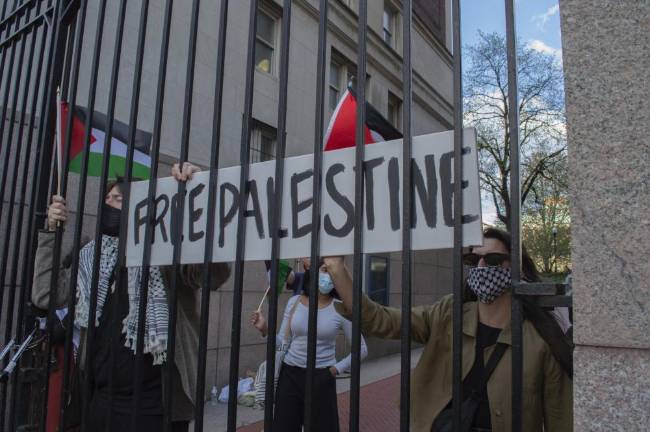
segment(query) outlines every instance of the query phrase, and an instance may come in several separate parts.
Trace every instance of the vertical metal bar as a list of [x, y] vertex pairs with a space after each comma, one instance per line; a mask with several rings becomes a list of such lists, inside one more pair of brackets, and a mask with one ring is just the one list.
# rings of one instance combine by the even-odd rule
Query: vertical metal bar
[[402, 68], [403, 90], [403, 110], [402, 114], [403, 134], [402, 168], [403, 174], [402, 194], [403, 198], [402, 211], [402, 304], [401, 351], [401, 366], [400, 407], [400, 431], [405, 432], [410, 431], [410, 382], [411, 360], [411, 324], [412, 286], [411, 215], [412, 190], [411, 179], [412, 157], [412, 120], [411, 116], [412, 98], [412, 69], [411, 46], [412, 8], [411, 0], [403, 0], [403, 57]]
[[225, 57], [226, 49], [227, 23], [229, 0], [222, 0], [220, 5], [219, 20], [219, 30], [217, 56], [212, 137], [211, 143], [210, 174], [208, 189], [208, 207], [203, 268], [199, 341], [199, 349], [197, 373], [197, 384], [195, 400], [194, 432], [202, 432], [203, 428], [207, 350], [210, 304], [210, 296], [212, 284], [212, 276], [210, 268], [213, 258], [213, 245], [216, 204], [216, 197], [221, 139], [221, 130]]
[[[58, 173], [61, 177], [61, 195], [65, 197], [67, 193], [68, 170], [70, 155], [71, 135], [73, 117], [72, 112], [72, 107], [76, 106], [76, 100], [78, 89], [78, 79], [85, 22], [87, 1], [83, 0], [81, 14], [77, 19], [78, 28], [75, 34], [74, 53], [68, 49], [68, 57], [65, 62], [72, 61], [71, 71], [65, 73], [71, 74], [70, 79], [71, 85], [68, 92], [62, 91], [62, 95], [69, 94], [68, 105], [70, 109], [65, 128], [65, 140], [63, 144], [62, 167], [62, 173]], [[74, 325], [66, 327], [66, 335], [64, 349], [63, 380], [63, 384], [61, 390], [61, 400], [66, 401], [70, 395], [69, 382], [73, 332]], [[76, 289], [70, 289], [67, 303], [69, 316], [74, 320], [76, 303]], [[66, 415], [65, 404], [61, 404], [59, 428], [63, 430]]]
[[[15, 67], [16, 78], [13, 84], [11, 107], [11, 111], [9, 117], [9, 122], [8, 135], [4, 146], [5, 148], [4, 170], [0, 187], [0, 214], [2, 214], [2, 209], [5, 198], [5, 188], [9, 174], [10, 156], [12, 148], [13, 133], [15, 128], [16, 111], [23, 77], [23, 62], [28, 33], [26, 33], [15, 43], [20, 44], [18, 62]], [[13, 203], [15, 196], [15, 190], [16, 172], [20, 158], [20, 150], [16, 148], [14, 154], [14, 167], [8, 203], [8, 208], [6, 212], [6, 232], [3, 238], [4, 242], [3, 252], [0, 259], [0, 313], [2, 310], [4, 297], [6, 269], [8, 248], [10, 243], [12, 215], [13, 215]], [[13, 310], [13, 304], [8, 304], [8, 310]], [[4, 413], [4, 403], [2, 403], [2, 410]], [[10, 327], [7, 322], [7, 328], [10, 332]], [[4, 114], [1, 121], [5, 122]], [[10, 340], [8, 336], [4, 340], [6, 341]], [[23, 91], [27, 92], [27, 85]], [[2, 393], [6, 396], [6, 391]], [[2, 384], [3, 388], [7, 385]], [[6, 106], [2, 109], [6, 110]]]
[[[50, 44], [49, 61], [47, 73], [49, 80], [46, 92], [43, 99], [43, 116], [41, 121], [42, 135], [39, 133], [41, 152], [38, 156], [39, 171], [37, 175], [37, 183], [39, 192], [35, 210], [44, 209], [48, 199], [48, 185], [50, 177], [49, 162], [52, 156], [55, 128], [54, 121], [56, 89], [61, 77], [67, 36], [67, 28], [61, 20], [64, 4], [63, 0], [57, 0], [51, 22], [53, 35]], [[56, 231], [51, 274], [51, 287], [47, 318], [47, 331], [48, 337], [45, 350], [47, 354], [46, 358], [50, 359], [52, 347], [51, 343], [55, 319], [56, 299], [58, 295], [58, 280], [63, 228], [59, 226]], [[43, 420], [40, 430], [45, 431], [47, 420], [47, 398], [44, 398], [42, 407], [43, 411]], [[45, 371], [45, 377], [49, 377], [50, 371], [50, 362], [47, 361]], [[47, 395], [49, 390], [49, 380], [45, 379], [45, 387], [44, 394]], [[34, 211], [35, 218], [38, 213]], [[38, 219], [42, 220], [43, 216]]]
[[[173, 5], [173, 0], [168, 0], [165, 8], [160, 53], [160, 59], [158, 71], [157, 90], [151, 149], [151, 168], [148, 189], [147, 214], [150, 221], [153, 220], [156, 211], [155, 203], [159, 158], [160, 140], [162, 124], [167, 68], [169, 53], [169, 46]], [[138, 310], [142, 311], [142, 304], [146, 304], [146, 297], [147, 291], [142, 288], [148, 286], [152, 242], [151, 242], [154, 226], [151, 222], [145, 225], [144, 246], [141, 270], [142, 275], [139, 289], [141, 293], [141, 303]], [[141, 334], [140, 326], [144, 326], [144, 321], [140, 320], [138, 324], [138, 333]], [[136, 351], [136, 364], [140, 362]], [[139, 380], [136, 375], [136, 386]]]
[[[104, 209], [103, 205], [107, 191], [106, 187], [111, 151], [115, 105], [119, 73], [126, 8], [126, 0], [120, 1], [113, 54], [113, 59], [109, 84], [108, 105], [106, 116], [106, 125], [105, 138], [102, 159], [102, 165], [99, 183], [99, 191], [97, 203], [94, 244], [93, 265], [91, 284], [91, 310], [89, 314], [86, 347], [86, 365], [91, 366], [96, 328], [95, 323], [97, 295], [99, 280], [101, 250], [103, 241], [103, 235], [101, 231], [101, 222]], [[89, 120], [86, 129], [87, 137], [92, 128], [92, 121]], [[85, 385], [85, 391], [90, 390], [89, 379]], [[102, 15], [106, 12], [104, 3]], [[113, 303], [117, 311], [115, 304], [119, 303], [116, 299]], [[118, 285], [116, 292], [123, 288]], [[86, 393], [89, 401], [90, 394]], [[72, 116], [72, 107], [69, 115]], [[88, 414], [86, 410], [86, 419]]]
[[[519, 283], [521, 278], [521, 253], [520, 208], [521, 201], [520, 182], [519, 131], [519, 113], [517, 63], [517, 47], [515, 13], [514, 0], [505, 0], [506, 18], [506, 34], [508, 77], [508, 125], [510, 152], [510, 228], [512, 240], [511, 259], [512, 282], [514, 286]], [[523, 358], [522, 313], [521, 302], [517, 296], [513, 294], [511, 306], [512, 356], [512, 432], [518, 432], [522, 431], [522, 412]]]
[[360, 402], [360, 373], [361, 319], [361, 303], [363, 287], [363, 256], [364, 211], [363, 204], [365, 139], [366, 97], [365, 93], [366, 81], [366, 64], [367, 0], [360, 0], [357, 41], [357, 86], [356, 91], [357, 97], [355, 151], [355, 204], [353, 274], [353, 302], [351, 356], [350, 411], [349, 424], [349, 431], [354, 432], [359, 432]]
[[[15, 202], [19, 179], [18, 172], [20, 165], [23, 143], [23, 127], [31, 77], [37, 31], [38, 27], [34, 27], [29, 33], [25, 34], [18, 65], [20, 74], [19, 78], [23, 77], [22, 71], [25, 47], [29, 35], [31, 40], [21, 96], [19, 124], [15, 147], [12, 176], [9, 188], [10, 192], [8, 202], [9, 206], [5, 223], [4, 244], [0, 261], [0, 282], [2, 286], [2, 296], [5, 287], [11, 284], [5, 284], [9, 259], [9, 249], [11, 242], [12, 231], [14, 232], [14, 247], [20, 247], [22, 231], [21, 221], [17, 218], [17, 226], [12, 230]], [[15, 305], [16, 289], [9, 289], [6, 315], [5, 320], [5, 331], [4, 346], [8, 343], [12, 336]], [[17, 109], [17, 101], [19, 92], [17, 87], [12, 108], [10, 132], [5, 145], [7, 153], [12, 146], [13, 133], [15, 116]], [[3, 384], [2, 400], [0, 404], [0, 408], [4, 413], [6, 406], [8, 391], [8, 384]], [[11, 260], [13, 269], [19, 265], [16, 253]], [[27, 182], [27, 177], [20, 177], [23, 183]], [[28, 166], [28, 160], [24, 159], [24, 166]], [[0, 311], [2, 311], [2, 298], [0, 298]], [[18, 206], [18, 211], [22, 210], [22, 206]], [[10, 418], [9, 424], [13, 423]], [[11, 418], [13, 413], [9, 412]]]
[[280, 230], [282, 218], [282, 209], [283, 197], [286, 139], [287, 98], [290, 49], [291, 11], [291, 0], [284, 0], [283, 7], [281, 45], [280, 52], [281, 56], [278, 113], [278, 125], [277, 144], [275, 156], [274, 208], [271, 223], [271, 234], [272, 238], [270, 280], [271, 289], [269, 294], [267, 343], [266, 362], [267, 368], [265, 394], [265, 432], [271, 432], [273, 428], [275, 369], [275, 362], [278, 304], [278, 293], [276, 288], [278, 284], [278, 274], [280, 243]]
[[[101, 0], [99, 6], [90, 76], [90, 83], [88, 101], [86, 125], [83, 142], [82, 162], [77, 202], [75, 231], [72, 251], [80, 251], [80, 246], [83, 218], [84, 214], [88, 168], [90, 138], [94, 113], [101, 47], [103, 35], [106, 4], [106, 0]], [[85, 345], [85, 356], [84, 363], [87, 370], [92, 370], [92, 353], [94, 349], [94, 343], [98, 285], [96, 275], [98, 268], [95, 264], [98, 259], [99, 252], [96, 247], [94, 252], [93, 273], [91, 280], [91, 289], [87, 331]], [[82, 430], [86, 430], [91, 394], [91, 380], [84, 380], [82, 396], [83, 405], [82, 414]], [[74, 254], [69, 288], [71, 292], [76, 292], [76, 285], [79, 262], [79, 256], [78, 252]], [[70, 107], [69, 116], [73, 114], [74, 107]], [[97, 198], [103, 200], [103, 194]], [[59, 266], [56, 260], [53, 265]], [[103, 190], [102, 184], [99, 192]], [[52, 295], [49, 302], [52, 303]], [[58, 269], [54, 266], [53, 271]]]
[[[21, 272], [25, 289], [22, 295], [23, 300], [19, 305], [19, 317], [22, 315], [25, 303], [31, 295], [31, 289], [33, 266], [33, 260], [29, 259], [35, 254], [37, 231], [32, 228], [39, 225], [44, 217], [43, 209], [48, 198], [46, 185], [49, 174], [49, 168], [43, 164], [50, 159], [51, 142], [44, 146], [44, 137], [47, 133], [52, 134], [52, 130], [48, 128], [48, 115], [46, 114], [51, 107], [48, 103], [49, 91], [54, 88], [53, 80], [61, 73], [57, 65], [62, 66], [61, 62], [54, 62], [54, 54], [57, 48], [56, 41], [56, 32], [51, 30], [50, 26], [45, 23], [41, 44], [41, 60], [38, 66], [39, 70], [38, 77], [32, 100], [32, 110], [29, 123], [27, 142], [31, 142], [34, 130], [38, 128], [38, 134], [36, 140], [35, 154], [33, 159], [32, 174], [35, 178], [30, 187], [29, 212], [27, 232], [29, 240], [23, 256]], [[21, 339], [27, 323], [23, 323], [21, 318], [18, 318], [20, 325], [18, 329], [17, 339]], [[40, 82], [49, 83], [50, 87], [44, 84], [42, 93], [39, 95]], [[49, 77], [52, 81], [47, 81]]]
[[462, 411], [462, 363], [463, 281], [462, 250], [463, 243], [462, 220], [463, 207], [462, 202], [462, 177], [463, 110], [462, 97], [462, 66], [461, 19], [460, 0], [453, 0], [453, 66], [454, 85], [453, 93], [454, 115], [454, 235], [452, 264], [453, 270], [452, 282], [453, 286], [453, 357], [452, 380], [453, 386], [452, 390], [453, 426], [455, 431], [460, 430]]
[[[0, 188], [0, 209], [5, 200], [4, 194], [9, 168], [9, 158], [12, 148], [13, 134], [17, 107], [23, 75], [23, 61], [29, 33], [24, 33], [14, 44], [20, 44], [18, 60], [16, 67], [16, 78], [14, 82], [8, 135], [5, 144], [5, 156], [4, 171]], [[11, 231], [13, 219], [17, 174], [19, 166], [21, 151], [21, 146], [16, 146], [13, 156], [14, 160], [8, 205], [5, 215], [5, 227], [3, 251], [0, 260], [0, 314], [2, 314], [6, 284], [6, 274], [9, 248], [11, 240]], [[5, 335], [4, 346], [11, 340], [11, 333], [13, 326], [13, 316], [15, 300], [15, 290], [9, 290], [9, 301], [7, 305], [7, 312], [5, 318]], [[0, 426], [5, 425], [5, 420], [9, 382], [8, 381], [1, 383]], [[29, 82], [27, 77], [22, 93], [27, 94]], [[12, 259], [12, 265], [18, 265], [15, 259]], [[6, 120], [4, 115], [1, 120], [4, 124]], [[6, 359], [2, 364], [3, 368], [6, 364]], [[20, 19], [16, 18], [17, 26]], [[31, 62], [30, 67], [29, 73], [31, 73]], [[28, 14], [27, 21], [30, 19]]]
[[[11, 42], [9, 65], [7, 72], [6, 82], [4, 90], [4, 94], [2, 106], [2, 113], [0, 117], [0, 142], [3, 136], [6, 122], [7, 109], [8, 107], [10, 94], [14, 94], [17, 90], [17, 82], [19, 82], [19, 78], [13, 82], [13, 92], [10, 90], [12, 86], [12, 80], [14, 69], [14, 64], [16, 48], [22, 38], [20, 36]], [[11, 148], [7, 146], [5, 150], [4, 159], [2, 165], [2, 177], [0, 189], [0, 219], [2, 219], [4, 203], [4, 195], [6, 180], [8, 175], [9, 157]], [[19, 29], [20, 20], [16, 18], [15, 29]], [[0, 289], [0, 302], [3, 296], [3, 285]], [[10, 30], [8, 29], [8, 35]], [[10, 129], [12, 124], [10, 123]]]
[[66, 52], [60, 88], [62, 99], [67, 99], [67, 94], [68, 96], [72, 69], [71, 66], [74, 54], [74, 44], [76, 37], [78, 22], [76, 14], [75, 15], [75, 25], [71, 24], [69, 28]]
[[[7, 72], [6, 82], [4, 87], [5, 95], [3, 105], [3, 112], [0, 125], [0, 140], [1, 142], [5, 126], [7, 100], [9, 93], [9, 87], [11, 80], [11, 73], [13, 69], [13, 58], [15, 47], [15, 40], [8, 40], [6, 45], [4, 43], [2, 47], [2, 56], [0, 60], [0, 80], [4, 79], [4, 74], [7, 49], [11, 48], [10, 61], [10, 65]], [[3, 30], [0, 26], [0, 39], [6, 28], [6, 37], [8, 39], [12, 32], [11, 20], [7, 20], [5, 21], [3, 16], [3, 24], [7, 27]], [[18, 19], [15, 23], [15, 30], [18, 30], [19, 26]], [[8, 1], [4, 4], [4, 8], [7, 8]], [[0, 218], [2, 214], [1, 207], [0, 208]], [[2, 200], [0, 200], [0, 205], [2, 204]], [[14, 0], [14, 6], [16, 1]]]
[[[148, 14], [149, 0], [143, 0], [141, 4], [137, 42], [137, 48], [133, 81], [129, 119], [129, 126], [127, 140], [127, 151], [124, 174], [125, 181], [120, 185], [122, 196], [122, 209], [115, 276], [118, 287], [125, 287], [128, 282], [126, 278], [125, 264], [126, 258], [126, 235], [128, 228], [128, 210], [130, 206], [130, 184], [132, 180], [132, 170], [135, 147], [134, 143], [137, 126], [143, 62]], [[114, 398], [114, 380], [116, 365], [116, 352], [120, 348], [122, 325], [121, 320], [116, 319], [112, 331], [110, 358], [109, 381], [109, 406], [112, 406]], [[136, 347], [136, 369], [140, 366], [142, 359], [142, 349], [140, 349], [140, 357], [138, 357], [138, 347], [143, 347], [144, 335], [138, 333]], [[144, 302], [141, 297], [138, 307], [138, 317], [144, 317], [146, 312], [146, 292]], [[114, 301], [112, 305], [114, 318], [119, 316], [119, 301]], [[107, 431], [111, 431], [111, 415], [105, 425]], [[144, 325], [138, 325], [138, 331], [142, 328], [142, 333], [144, 333]], [[148, 287], [148, 285], [139, 286], [142, 297], [142, 286]], [[141, 318], [138, 324], [145, 323]]]
[[[176, 208], [172, 208], [178, 229], [174, 232], [175, 238], [173, 252], [173, 264], [169, 303], [169, 327], [167, 351], [167, 365], [164, 376], [164, 407], [166, 415], [165, 424], [165, 431], [172, 432], [171, 418], [173, 398], [172, 385], [172, 370], [174, 366], [177, 310], [177, 291], [181, 283], [181, 268], [180, 261], [182, 249], [186, 184], [179, 181], [177, 195]], [[186, 82], [183, 119], [181, 135], [181, 145], [179, 161], [181, 167], [188, 159], [193, 93], [193, 89], [198, 25], [199, 11], [199, 0], [193, 0], [186, 74]], [[137, 415], [138, 387], [136, 387], [136, 408], [131, 430], [136, 430], [135, 418]]]
[[[44, 61], [47, 36], [47, 26], [43, 23], [40, 42], [40, 53], [36, 62], [37, 71], [35, 75], [34, 86], [31, 102], [31, 111], [27, 125], [27, 135], [26, 140], [28, 147], [22, 174], [23, 179], [28, 179], [30, 163], [35, 168], [36, 157], [32, 164], [32, 153], [37, 143], [32, 142], [37, 104], [41, 81], [41, 74]], [[26, 298], [30, 281], [28, 276], [30, 241], [30, 236], [32, 229], [32, 218], [28, 216], [25, 234], [25, 240], [20, 261], [22, 269], [20, 273], [22, 278], [20, 286], [16, 324], [16, 340], [22, 340], [23, 332], [25, 325], [23, 321]], [[27, 205], [31, 210], [34, 200], [33, 192], [35, 188], [33, 183], [25, 180], [22, 185], [19, 203], [18, 221], [23, 221], [24, 211]], [[12, 384], [12, 391], [9, 424], [12, 430], [17, 409], [17, 403], [20, 394], [18, 390], [18, 374], [14, 374]], [[18, 264], [13, 267], [9, 285], [10, 289], [18, 289], [17, 281], [19, 268]], [[28, 183], [31, 184], [30, 200], [29, 205], [26, 201], [27, 187]], [[18, 135], [22, 137], [23, 132]], [[20, 251], [16, 254], [20, 256]]]
[[237, 219], [237, 244], [234, 279], [233, 308], [233, 315], [231, 331], [231, 343], [229, 381], [228, 419], [228, 432], [234, 432], [236, 428], [237, 406], [237, 387], [239, 367], [243, 284], [244, 259], [245, 249], [246, 227], [244, 216], [246, 210], [248, 198], [248, 183], [250, 144], [250, 133], [254, 87], [255, 54], [258, 0], [251, 0], [250, 4], [245, 89], [244, 109], [242, 119], [242, 127], [240, 149], [240, 162], [241, 168], [239, 185], [240, 197]]
[[313, 171], [312, 208], [310, 266], [308, 326], [308, 337], [305, 393], [304, 424], [306, 432], [312, 431], [313, 420], [312, 397], [314, 390], [314, 373], [316, 361], [317, 320], [318, 316], [318, 265], [320, 257], [320, 233], [321, 195], [322, 185], [321, 178], [323, 158], [324, 123], [325, 77], [326, 72], [328, 8], [328, 0], [319, 0], [319, 29], [318, 38], [315, 125], [315, 131], [313, 154], [314, 160]]

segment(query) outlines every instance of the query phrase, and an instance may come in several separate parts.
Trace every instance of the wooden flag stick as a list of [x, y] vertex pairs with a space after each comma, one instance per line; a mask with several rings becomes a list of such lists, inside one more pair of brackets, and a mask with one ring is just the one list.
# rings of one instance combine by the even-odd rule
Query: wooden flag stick
[[56, 131], [55, 144], [55, 149], [57, 160], [57, 195], [61, 195], [61, 179], [63, 174], [62, 172], [62, 159], [63, 157], [61, 145], [61, 96], [60, 87], [57, 87], [57, 91], [56, 122], [57, 120], [55, 131]]
[[261, 311], [261, 309], [266, 298], [270, 290], [270, 285], [269, 285], [266, 290], [262, 299], [257, 309], [257, 312]]

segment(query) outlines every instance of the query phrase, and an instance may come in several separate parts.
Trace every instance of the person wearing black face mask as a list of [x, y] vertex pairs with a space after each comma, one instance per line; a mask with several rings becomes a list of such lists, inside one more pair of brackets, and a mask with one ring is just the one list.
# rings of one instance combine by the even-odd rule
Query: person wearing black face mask
[[[141, 286], [141, 269], [136, 267], [122, 269], [123, 278], [116, 282], [115, 277], [122, 211], [122, 180], [107, 184], [100, 224], [102, 244], [99, 259], [95, 340], [89, 365], [79, 364], [86, 377], [92, 381], [93, 393], [90, 402], [88, 429], [104, 430], [110, 417], [110, 431], [129, 430], [133, 403], [135, 361], [139, 290]], [[199, 314], [196, 309], [203, 269], [201, 265], [181, 266], [181, 283], [178, 289], [178, 309], [176, 329], [176, 355], [174, 359], [167, 359], [169, 294], [171, 267], [149, 267], [149, 278], [145, 320], [148, 335], [145, 339], [142, 393], [140, 399], [140, 413], [136, 422], [140, 430], [159, 430], [163, 429], [162, 368], [171, 368], [173, 396], [172, 426], [174, 431], [186, 431], [193, 417], [198, 343]], [[35, 307], [48, 309], [54, 241], [53, 231], [68, 220], [65, 199], [55, 195], [48, 210], [48, 230], [39, 233], [32, 297]], [[85, 360], [85, 337], [88, 321], [94, 252], [94, 240], [79, 250], [79, 267], [77, 277], [75, 324], [81, 328], [80, 362]], [[60, 275], [56, 307], [66, 305], [69, 294], [70, 267], [58, 270]], [[214, 284], [210, 289], [216, 289], [226, 281], [230, 273], [229, 264], [215, 263], [210, 268]], [[172, 175], [179, 181], [187, 181], [199, 169], [186, 162], [182, 167], [174, 165]], [[110, 395], [111, 374], [114, 394]]]
[[101, 225], [102, 234], [114, 237], [119, 237], [122, 211], [109, 205], [104, 202], [103, 207]]

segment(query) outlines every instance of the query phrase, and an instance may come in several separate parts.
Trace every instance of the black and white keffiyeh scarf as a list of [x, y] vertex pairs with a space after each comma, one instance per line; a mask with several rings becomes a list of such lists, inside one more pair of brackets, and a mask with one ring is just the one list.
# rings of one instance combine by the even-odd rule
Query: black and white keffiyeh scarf
[[[144, 352], [153, 354], [155, 365], [164, 363], [166, 359], [166, 353], [168, 333], [168, 306], [162, 274], [158, 267], [151, 266], [149, 276], [145, 328]], [[77, 284], [77, 304], [75, 312], [75, 319], [79, 326], [87, 328], [90, 306], [90, 296], [94, 247], [95, 242], [91, 241], [81, 249], [79, 257], [79, 266]], [[103, 235], [100, 259], [97, 305], [95, 326], [99, 326], [99, 321], [111, 285], [111, 276], [117, 261], [118, 238], [109, 236]], [[129, 312], [123, 322], [122, 330], [126, 339], [125, 346], [131, 348], [135, 354], [137, 338], [138, 308], [140, 297], [141, 268], [137, 267], [128, 267], [128, 284]]]
[[474, 267], [469, 270], [468, 279], [469, 288], [475, 293], [479, 301], [486, 304], [492, 303], [508, 289], [511, 287], [511, 272], [509, 268], [503, 268], [500, 266], [492, 267]]

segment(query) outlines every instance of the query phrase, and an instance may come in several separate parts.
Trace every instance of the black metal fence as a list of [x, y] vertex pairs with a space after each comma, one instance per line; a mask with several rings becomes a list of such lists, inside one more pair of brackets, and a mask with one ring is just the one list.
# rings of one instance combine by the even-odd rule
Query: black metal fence
[[[0, 223], [0, 309], [3, 332], [2, 347], [10, 347], [2, 361], [4, 371], [0, 391], [0, 430], [45, 430], [50, 360], [40, 366], [24, 359], [13, 362], [17, 349], [38, 324], [29, 308], [37, 230], [43, 226], [48, 199], [53, 192], [67, 195], [73, 115], [67, 117], [61, 183], [53, 155], [58, 91], [70, 108], [77, 106], [82, 59], [90, 68], [87, 100], [87, 124], [91, 125], [96, 102], [107, 0], [92, 2], [97, 9], [96, 31], [89, 54], [83, 49], [89, 9], [88, 0], [4, 0], [0, 24], [0, 96], [2, 100]], [[522, 430], [522, 315], [518, 294], [549, 296], [546, 304], [562, 304], [554, 286], [522, 284], [520, 273], [521, 260], [518, 125], [517, 110], [510, 110], [511, 140], [512, 251], [514, 298], [512, 305], [513, 340], [512, 391], [513, 430]], [[273, 228], [271, 280], [277, 282], [287, 117], [287, 104], [292, 0], [283, 0], [280, 50], [278, 122], [275, 174], [275, 204], [271, 224]], [[328, 25], [328, 0], [319, 0], [319, 13], [314, 139], [313, 227], [311, 241], [311, 263], [319, 262], [321, 183]], [[355, 171], [354, 294], [350, 415], [350, 431], [359, 431], [360, 403], [360, 362], [363, 229], [363, 170]], [[411, 226], [412, 69], [412, 1], [402, 0], [403, 162], [403, 195], [402, 226]], [[217, 54], [211, 146], [207, 238], [214, 237], [217, 177], [220, 156], [225, 67], [229, 0], [219, 1]], [[236, 430], [237, 396], [242, 313], [246, 198], [239, 203], [231, 341], [228, 419], [228, 431]], [[412, 279], [411, 236], [403, 235], [400, 430], [410, 430], [410, 391]], [[163, 21], [152, 136], [148, 212], [154, 212], [170, 42], [174, 1], [166, 0], [162, 9]], [[462, 314], [462, 220], [457, 216], [454, 225], [453, 273], [453, 401], [455, 430], [459, 430], [461, 414]], [[460, 0], [453, 0], [454, 202], [454, 215], [462, 214], [462, 114]], [[240, 190], [246, 190], [251, 137], [258, 0], [250, 1], [244, 104], [240, 152]], [[126, 180], [130, 182], [140, 104], [143, 62], [150, 7], [148, 0], [138, 1], [139, 19], [133, 77], [131, 84]], [[127, 6], [127, 0], [120, 0], [110, 71], [106, 136], [98, 197], [105, 196], [110, 149]], [[182, 104], [182, 129], [178, 161], [187, 161], [189, 154], [198, 25], [202, 2], [191, 0], [185, 94]], [[362, 166], [366, 86], [367, 0], [358, 0], [356, 166]], [[210, 289], [201, 290], [201, 316], [195, 404], [195, 430], [203, 430]], [[305, 430], [312, 430], [311, 400], [315, 387], [317, 297], [310, 295]], [[168, 359], [174, 358], [177, 305], [176, 293], [180, 282], [181, 232], [179, 228], [174, 249], [170, 295]], [[80, 249], [86, 204], [89, 151], [82, 152], [72, 249]], [[266, 379], [265, 431], [272, 430], [276, 338], [268, 337], [266, 359], [269, 372]], [[506, 0], [509, 89], [517, 88], [513, 0]], [[139, 321], [133, 414], [140, 410], [144, 320]], [[73, 329], [68, 326], [66, 335], [62, 400], [69, 398]], [[61, 226], [56, 230], [50, 298], [56, 298], [63, 232]], [[101, 239], [102, 199], [97, 199], [93, 275], [98, 274]], [[74, 317], [76, 279], [79, 266], [79, 255], [74, 253], [70, 271], [68, 313]], [[153, 223], [145, 233], [142, 287], [148, 283]], [[276, 334], [278, 295], [270, 289], [269, 312], [269, 334]], [[164, 413], [172, 413], [171, 373], [165, 369]], [[124, 279], [126, 239], [120, 239], [116, 280]], [[96, 275], [92, 280], [89, 323], [95, 320], [98, 282]], [[182, 226], [185, 184], [179, 181], [176, 220]], [[43, 334], [52, 334], [56, 309], [51, 301]], [[86, 362], [95, 342], [95, 326], [88, 326]], [[212, 242], [207, 241], [204, 253], [204, 268], [208, 270], [213, 256]], [[142, 290], [138, 316], [145, 316], [147, 290]], [[317, 266], [311, 266], [311, 293], [317, 289]], [[50, 359], [51, 345], [47, 342], [39, 347], [45, 359]], [[203, 272], [203, 287], [211, 286], [211, 271]], [[517, 106], [517, 91], [509, 93], [510, 106]], [[82, 399], [88, 402], [91, 389], [87, 380]], [[60, 428], [70, 414], [62, 406]], [[86, 127], [84, 148], [88, 148], [91, 127]], [[129, 190], [124, 193], [124, 209], [129, 207]], [[166, 414], [166, 430], [171, 430], [171, 417]], [[33, 349], [37, 342], [31, 338], [26, 345]], [[126, 232], [126, 217], [122, 217], [122, 233]], [[82, 418], [86, 425], [87, 403]]]

